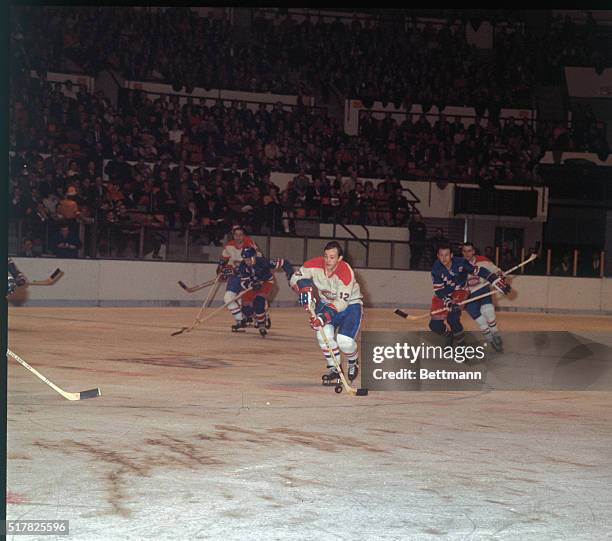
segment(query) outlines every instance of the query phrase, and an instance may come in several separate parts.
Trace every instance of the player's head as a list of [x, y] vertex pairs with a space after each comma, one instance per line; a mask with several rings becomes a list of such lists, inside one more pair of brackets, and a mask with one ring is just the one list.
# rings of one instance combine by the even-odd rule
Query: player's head
[[448, 266], [450, 265], [452, 258], [452, 253], [450, 245], [447, 243], [441, 243], [437, 245], [437, 258], [443, 265]]
[[246, 235], [245, 230], [240, 226], [234, 226], [232, 229], [232, 237], [234, 241], [238, 244], [242, 244]]
[[331, 241], [326, 244], [324, 251], [324, 257], [326, 268], [330, 272], [334, 270], [339, 263], [343, 260], [343, 251], [341, 245], [336, 241]]
[[242, 259], [244, 260], [247, 265], [253, 265], [255, 261], [255, 259], [257, 255], [255, 248], [251, 247], [247, 247], [242, 250], [241, 255]]
[[474, 257], [475, 253], [475, 248], [472, 242], [464, 242], [462, 246], [462, 256], [468, 260], [470, 260]]

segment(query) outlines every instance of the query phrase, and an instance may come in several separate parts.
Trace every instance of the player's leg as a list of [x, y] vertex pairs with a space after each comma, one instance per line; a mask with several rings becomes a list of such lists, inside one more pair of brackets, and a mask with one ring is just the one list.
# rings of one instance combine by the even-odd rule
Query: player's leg
[[[444, 312], [433, 315], [430, 320], [429, 325], [430, 330], [446, 339], [448, 345], [452, 345], [452, 333], [447, 328], [445, 322], [448, 312]], [[436, 296], [432, 297], [431, 310], [433, 312], [438, 310], [444, 308], [444, 304], [442, 300]]]
[[482, 304], [481, 309], [481, 313], [487, 322], [488, 327], [490, 331], [492, 338], [492, 342], [493, 346], [497, 351], [501, 351], [503, 347], [502, 340], [499, 334], [497, 325], [496, 320], [496, 316], [494, 306], [490, 298], [482, 300], [484, 301], [489, 301]]
[[[334, 357], [338, 363], [340, 356], [340, 351], [337, 343], [335, 339], [335, 328], [333, 324], [328, 324], [317, 330], [316, 336], [326, 362], [326, 371], [322, 377], [322, 381], [323, 385], [331, 385], [336, 383], [339, 379], [339, 374], [334, 361]], [[326, 333], [324, 338], [322, 333]]]
[[[493, 337], [486, 318], [482, 313], [483, 300], [489, 300], [489, 298], [471, 302], [465, 305], [466, 310], [479, 327], [484, 338], [488, 343], [493, 344]], [[470, 298], [486, 292], [485, 290], [480, 290], [470, 294]]]
[[228, 281], [224, 298], [224, 303], [229, 303], [227, 307], [236, 322], [232, 327], [232, 332], [238, 332], [246, 327], [246, 321], [243, 314], [240, 300], [231, 302], [237, 297], [241, 290], [241, 285], [239, 276], [233, 276]]
[[339, 348], [347, 360], [347, 375], [350, 381], [352, 381], [357, 378], [359, 371], [359, 358], [358, 345], [356, 339], [359, 332], [363, 316], [363, 306], [360, 304], [351, 304], [344, 311], [337, 315], [333, 322], [339, 323], [336, 340]]
[[265, 325], [266, 321], [266, 300], [265, 296], [261, 295], [257, 295], [253, 301], [254, 316], [256, 328], [259, 330], [261, 336], [265, 337], [267, 333], [267, 330]]
[[452, 334], [453, 345], [458, 346], [464, 345], [465, 339], [465, 332], [460, 320], [461, 316], [461, 310], [454, 310], [449, 313], [447, 317], [447, 321], [450, 327], [450, 330]]
[[446, 345], [452, 345], [452, 333], [447, 327], [445, 323], [445, 316], [435, 315], [430, 319], [429, 326], [430, 330], [446, 339]]

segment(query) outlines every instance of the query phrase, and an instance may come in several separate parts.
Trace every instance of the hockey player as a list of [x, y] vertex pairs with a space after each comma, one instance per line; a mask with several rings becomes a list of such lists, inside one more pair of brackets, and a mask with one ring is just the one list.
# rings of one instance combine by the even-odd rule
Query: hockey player
[[[466, 311], [478, 325], [486, 341], [489, 342], [496, 351], [502, 351], [502, 340], [498, 333], [495, 311], [491, 296], [466, 304]], [[475, 254], [475, 250], [474, 245], [470, 242], [465, 242], [462, 246], [462, 255], [471, 265], [485, 268], [498, 276], [502, 276], [502, 271], [486, 257]], [[467, 283], [469, 294], [468, 299], [476, 297], [490, 292], [491, 288], [490, 282], [477, 275], [469, 274]]]
[[[503, 278], [481, 266], [472, 264], [462, 257], [453, 257], [450, 246], [444, 242], [437, 246], [437, 260], [434, 264], [431, 272], [434, 294], [431, 307], [432, 312], [446, 307], [445, 311], [431, 316], [429, 326], [432, 331], [447, 338], [449, 345], [462, 345], [464, 341], [464, 331], [460, 320], [461, 310], [458, 304], [464, 301], [468, 296], [467, 281], [470, 274], [483, 278], [504, 294], [508, 294], [512, 289]], [[445, 320], [448, 324], [451, 330], [446, 329]]]
[[[281, 259], [271, 260], [257, 255], [256, 249], [252, 247], [247, 247], [242, 250], [242, 261], [238, 266], [234, 275], [229, 279], [224, 299], [224, 303], [229, 303], [228, 308], [236, 321], [232, 328], [232, 332], [239, 332], [245, 328], [247, 323], [245, 317], [254, 317], [255, 325], [262, 337], [266, 337], [267, 331], [266, 319], [267, 321], [266, 306], [268, 297], [272, 290], [274, 282], [274, 271], [282, 268], [289, 280], [294, 270], [288, 260]], [[231, 302], [241, 291], [252, 288], [237, 301]]]
[[23, 286], [27, 284], [27, 280], [23, 273], [18, 269], [16, 265], [10, 257], [8, 260], [8, 276], [7, 295], [10, 295], [15, 292], [17, 288]]
[[[348, 377], [351, 382], [357, 377], [359, 372], [357, 337], [363, 316], [363, 297], [351, 266], [343, 260], [343, 250], [338, 242], [332, 240], [324, 247], [324, 255], [313, 258], [305, 262], [301, 268], [293, 274], [290, 284], [299, 296], [299, 303], [308, 310], [311, 302], [315, 303], [315, 316], [311, 318], [310, 325], [317, 333], [317, 338], [327, 364], [327, 371], [322, 378], [324, 385], [333, 385], [339, 380], [339, 374], [333, 359], [340, 363], [340, 352], [344, 353], [348, 363]], [[319, 300], [315, 299], [313, 295], [314, 286], [318, 290]], [[330, 351], [327, 344], [332, 348]]]
[[234, 226], [232, 229], [232, 239], [227, 242], [223, 249], [222, 254], [217, 267], [217, 275], [221, 274], [223, 280], [228, 280], [243, 260], [242, 255], [243, 248], [251, 247], [255, 249], [258, 257], [262, 255], [255, 242], [249, 237], [241, 226]]

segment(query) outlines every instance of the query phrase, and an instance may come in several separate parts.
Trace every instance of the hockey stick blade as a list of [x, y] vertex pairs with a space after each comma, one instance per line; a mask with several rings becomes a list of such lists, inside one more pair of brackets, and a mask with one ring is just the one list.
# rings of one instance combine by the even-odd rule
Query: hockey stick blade
[[51, 274], [49, 278], [42, 280], [34, 280], [27, 283], [28, 286], [47, 286], [54, 285], [65, 273], [58, 268]]
[[358, 388], [356, 392], [356, 396], [367, 396], [368, 394], [368, 389], [366, 388]]
[[92, 398], [97, 398], [95, 397], [101, 396], [101, 391], [98, 387], [94, 389], [87, 390], [85, 391], [81, 391], [79, 394], [79, 398], [80, 400]]
[[183, 327], [183, 328], [179, 330], [172, 333], [171, 332], [171, 336], [176, 336], [181, 334], [185, 332], [190, 327]]
[[399, 309], [396, 309], [394, 312], [394, 314], [399, 316], [405, 319], [408, 318], [408, 314], [403, 311]]
[[185, 291], [189, 293], [193, 293], [200, 290], [210, 286], [214, 284], [214, 283], [218, 280], [214, 279], [208, 281], [201, 284], [198, 284], [194, 286], [188, 286], [183, 282], [179, 280], [178, 283]]

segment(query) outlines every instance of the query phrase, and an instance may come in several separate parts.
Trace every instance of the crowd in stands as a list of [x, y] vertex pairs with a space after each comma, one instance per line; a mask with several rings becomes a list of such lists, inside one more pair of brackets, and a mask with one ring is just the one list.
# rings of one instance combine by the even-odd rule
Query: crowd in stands
[[497, 110], [501, 107], [530, 107], [534, 85], [552, 70], [558, 75], [563, 65], [590, 65], [598, 67], [610, 64], [610, 53], [593, 18], [584, 25], [576, 25], [568, 19], [558, 19], [544, 29], [532, 31], [525, 24], [497, 25], [492, 52], [486, 56], [467, 42], [464, 24], [419, 24], [403, 13], [391, 18], [326, 22], [320, 17], [307, 17], [299, 23], [290, 16], [267, 17], [256, 11], [250, 33], [242, 27], [233, 28], [224, 17], [202, 17], [185, 6], [162, 10], [132, 7], [20, 7], [12, 9], [12, 62], [39, 71], [65, 71], [71, 68], [90, 74], [110, 65], [130, 79], [158, 79], [183, 87], [220, 88], [291, 94], [297, 94], [308, 88], [328, 94], [330, 81], [347, 97], [407, 104], [473, 106], [478, 110]]
[[[296, 218], [311, 217], [327, 221], [398, 226], [418, 221], [398, 182], [403, 179], [467, 180], [481, 184], [539, 184], [536, 164], [546, 150], [588, 150], [609, 153], [604, 129], [587, 110], [575, 126], [534, 124], [521, 119], [498, 119], [499, 107], [517, 104], [530, 95], [540, 54], [527, 32], [497, 35], [493, 58], [483, 61], [451, 25], [387, 27], [377, 23], [327, 24], [309, 19], [299, 24], [255, 18], [251, 37], [238, 37], [224, 18], [200, 17], [185, 8], [171, 8], [164, 12], [133, 8], [18, 7], [12, 9], [10, 113], [11, 184], [10, 217], [23, 221], [24, 233], [38, 247], [48, 222], [93, 224], [101, 229], [130, 231], [144, 222], [151, 227], [206, 230], [205, 241], [218, 244], [233, 222], [246, 224], [253, 232], [292, 233]], [[30, 77], [29, 69], [39, 72], [73, 69], [94, 73], [110, 64], [130, 79], [162, 79], [182, 86], [301, 93], [304, 84], [324, 87], [329, 79], [344, 92], [370, 101], [375, 97], [408, 105], [419, 102], [427, 112], [432, 105], [475, 105], [478, 115], [468, 127], [458, 118], [439, 117], [431, 124], [424, 115], [408, 115], [403, 121], [362, 113], [357, 137], [349, 137], [324, 108], [273, 106], [260, 105], [254, 112], [243, 103], [213, 103], [191, 97], [183, 104], [174, 95], [153, 99], [141, 91], [123, 90], [115, 107], [101, 92], [91, 93]], [[551, 54], [553, 40], [569, 39], [555, 54], [555, 62], [591, 63], [598, 44], [570, 24], [550, 28], [541, 49]], [[270, 179], [271, 171], [291, 172], [296, 176], [282, 192]], [[385, 179], [376, 188], [367, 178]], [[488, 119], [480, 118], [486, 107]]]

